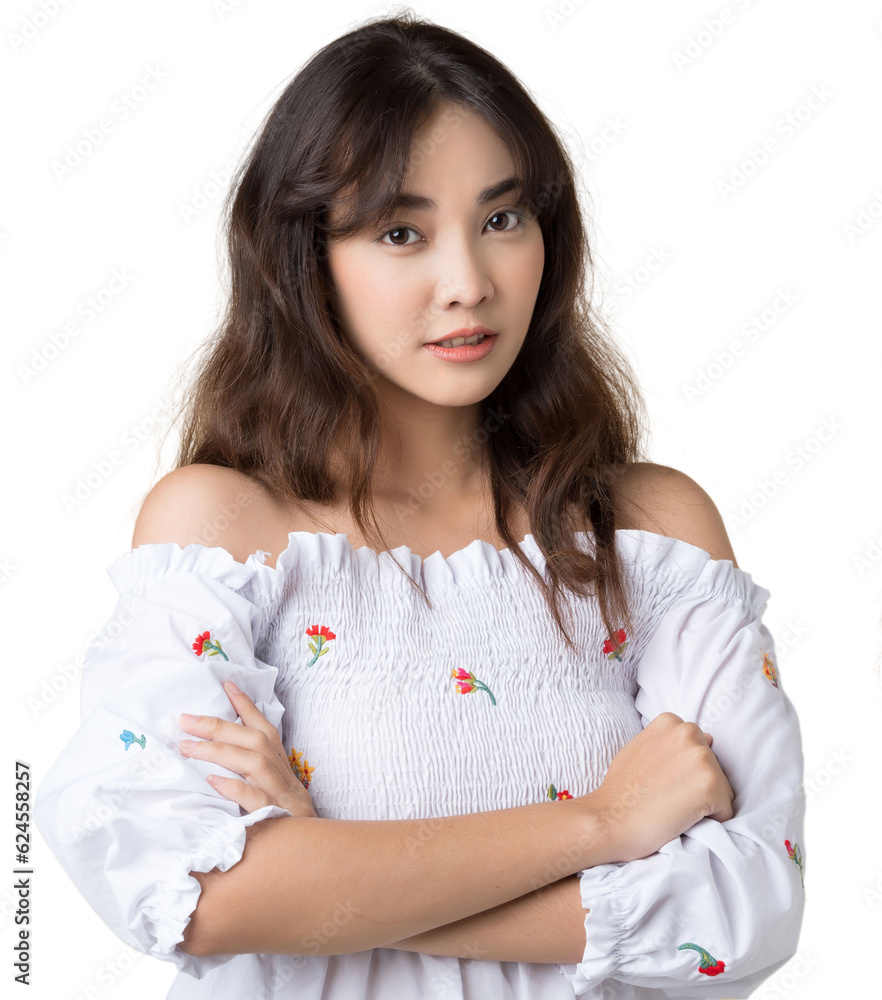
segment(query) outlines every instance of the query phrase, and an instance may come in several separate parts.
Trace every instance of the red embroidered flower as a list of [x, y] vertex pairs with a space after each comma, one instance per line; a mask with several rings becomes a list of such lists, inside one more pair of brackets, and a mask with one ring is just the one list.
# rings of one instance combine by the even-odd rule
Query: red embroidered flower
[[701, 956], [701, 961], [698, 971], [709, 976], [716, 976], [723, 972], [725, 968], [725, 963], [714, 959], [707, 951], [696, 944], [692, 943], [686, 943], [679, 945], [677, 951], [685, 948], [697, 950]]
[[792, 844], [787, 838], [784, 842], [788, 855], [798, 867], [800, 871], [802, 885], [804, 889], [804, 870], [802, 853], [798, 844]]
[[226, 660], [230, 659], [223, 650], [219, 640], [210, 641], [210, 631], [206, 631], [197, 637], [192, 645], [195, 655], [200, 656], [206, 652], [211, 656], [221, 655]]
[[482, 690], [487, 692], [490, 697], [492, 704], [496, 706], [496, 700], [489, 688], [471, 673], [461, 668], [451, 671], [451, 677], [457, 678], [456, 688], [460, 694], [467, 694], [475, 690]]
[[626, 640], [627, 637], [625, 629], [620, 629], [614, 633], [613, 637], [605, 640], [603, 647], [603, 653], [606, 654], [608, 659], [616, 659], [620, 661], [627, 645]]
[[320, 656], [328, 652], [327, 642], [335, 639], [336, 635], [325, 626], [314, 625], [306, 630], [305, 634], [311, 638], [309, 645], [311, 650], [314, 655], [307, 665], [307, 667], [312, 666]]
[[548, 798], [552, 800], [559, 800], [572, 799], [573, 797], [568, 790], [564, 790], [558, 792], [553, 784], [551, 784], [548, 789]]

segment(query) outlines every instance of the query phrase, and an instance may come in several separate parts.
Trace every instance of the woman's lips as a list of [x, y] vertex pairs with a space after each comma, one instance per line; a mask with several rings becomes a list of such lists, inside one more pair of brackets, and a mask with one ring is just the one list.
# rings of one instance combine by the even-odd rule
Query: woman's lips
[[469, 362], [481, 360], [489, 355], [493, 349], [498, 335], [484, 335], [483, 340], [477, 344], [471, 345], [464, 344], [457, 347], [442, 347], [435, 343], [426, 344], [422, 347], [437, 357], [446, 361], [457, 362]]

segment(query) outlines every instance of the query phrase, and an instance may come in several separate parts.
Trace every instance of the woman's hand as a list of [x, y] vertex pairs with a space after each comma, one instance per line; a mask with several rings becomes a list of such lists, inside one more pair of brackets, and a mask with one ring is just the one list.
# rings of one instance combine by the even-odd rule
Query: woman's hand
[[316, 817], [311, 798], [305, 786], [293, 770], [282, 745], [279, 732], [256, 707], [252, 700], [228, 680], [223, 686], [243, 724], [210, 716], [179, 716], [179, 724], [184, 731], [204, 738], [198, 742], [180, 741], [180, 752], [185, 756], [214, 762], [245, 777], [246, 781], [209, 774], [208, 779], [223, 796], [236, 802], [249, 813], [269, 804], [280, 806], [296, 817]]
[[663, 712], [655, 718], [620, 750], [612, 761], [600, 787], [585, 797], [605, 820], [610, 831], [609, 844], [616, 852], [609, 862], [627, 862], [648, 856], [707, 816], [722, 823], [733, 818], [734, 792], [711, 747], [714, 738], [694, 723], [687, 722], [672, 712]]

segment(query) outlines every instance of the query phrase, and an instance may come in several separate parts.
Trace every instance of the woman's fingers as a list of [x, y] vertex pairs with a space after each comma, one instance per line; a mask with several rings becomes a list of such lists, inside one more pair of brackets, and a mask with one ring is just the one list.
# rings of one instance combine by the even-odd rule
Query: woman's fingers
[[236, 687], [232, 680], [227, 680], [223, 686], [235, 710], [246, 726], [260, 731], [266, 736], [270, 744], [279, 754], [286, 763], [287, 757], [282, 746], [281, 739], [277, 728], [272, 725], [260, 711], [249, 696]]
[[179, 716], [179, 724], [184, 731], [203, 738], [199, 740], [181, 740], [179, 747], [182, 755], [213, 762], [242, 777], [244, 781], [224, 776], [222, 781], [212, 782], [218, 791], [250, 812], [269, 804], [278, 805], [295, 816], [316, 816], [307, 787], [295, 771], [283, 748], [278, 730], [264, 716], [250, 698], [228, 681], [224, 687], [241, 722], [210, 716]]
[[270, 804], [279, 804], [294, 815], [287, 799], [283, 798], [279, 801], [275, 801], [265, 792], [239, 779], [224, 777], [217, 775], [209, 775], [208, 779], [215, 788], [225, 797], [237, 803], [249, 813]]
[[[183, 731], [204, 738], [200, 741], [180, 740], [180, 751], [188, 756], [205, 756], [206, 745], [224, 746], [231, 750], [237, 749], [272, 763], [280, 774], [286, 774], [290, 767], [288, 760], [283, 760], [274, 745], [270, 742], [265, 733], [254, 728], [211, 716], [199, 716], [189, 722], [183, 714], [178, 720]], [[217, 761], [227, 766], [224, 760]]]
[[283, 774], [263, 755], [252, 751], [211, 740], [197, 741], [192, 749], [182, 748], [182, 753], [191, 758], [210, 761], [251, 780], [247, 782], [225, 777], [223, 782], [214, 786], [227, 797], [231, 798], [251, 811], [265, 804], [278, 804], [293, 813], [296, 801], [296, 786], [303, 787], [290, 770]]
[[[250, 746], [223, 742], [218, 739], [205, 739], [196, 741], [180, 740], [180, 750], [183, 756], [212, 761], [246, 777], [253, 777], [265, 785], [270, 781], [276, 787], [286, 784], [292, 780], [292, 772], [287, 759], [283, 767], [277, 755], [265, 746], [254, 749]], [[243, 727], [230, 723], [231, 728], [241, 731]], [[260, 740], [265, 739], [261, 733]]]

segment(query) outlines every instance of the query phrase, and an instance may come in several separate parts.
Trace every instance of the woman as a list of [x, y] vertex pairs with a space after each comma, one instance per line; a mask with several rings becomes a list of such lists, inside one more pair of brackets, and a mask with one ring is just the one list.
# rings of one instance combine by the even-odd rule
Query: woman
[[132, 547], [108, 571], [121, 594], [116, 616], [86, 653], [81, 726], [38, 789], [36, 823], [86, 899], [122, 939], [180, 969], [168, 997], [178, 998], [746, 996], [795, 953], [804, 909], [802, 751], [799, 722], [775, 667], [774, 641], [761, 620], [769, 593], [738, 567], [715, 504], [687, 475], [640, 460], [637, 386], [583, 295], [583, 273], [590, 260], [570, 161], [551, 128], [517, 80], [488, 53], [449, 30], [405, 14], [369, 22], [317, 52], [277, 101], [236, 183], [229, 222], [232, 287], [228, 315], [193, 383], [177, 466], [149, 492], [138, 517]]

